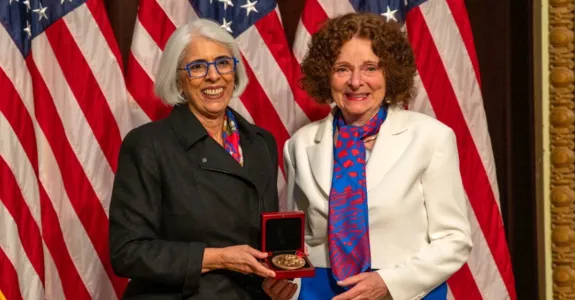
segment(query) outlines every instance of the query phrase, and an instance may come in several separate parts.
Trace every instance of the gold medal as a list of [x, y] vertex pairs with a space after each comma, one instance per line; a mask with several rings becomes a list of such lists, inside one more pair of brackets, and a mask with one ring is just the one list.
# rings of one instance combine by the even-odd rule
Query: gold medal
[[305, 260], [302, 258], [296, 255], [292, 254], [281, 254], [283, 255], [278, 255], [272, 258], [272, 263], [277, 267], [281, 269], [288, 270], [294, 270], [299, 269], [305, 266]]

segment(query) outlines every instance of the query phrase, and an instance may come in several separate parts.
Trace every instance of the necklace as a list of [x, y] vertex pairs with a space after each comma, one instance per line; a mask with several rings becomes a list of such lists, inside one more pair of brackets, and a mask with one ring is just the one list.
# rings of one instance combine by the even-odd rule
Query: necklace
[[377, 135], [374, 135], [367, 137], [363, 139], [362, 139], [364, 143], [367, 143], [371, 141], [376, 139], [377, 137]]

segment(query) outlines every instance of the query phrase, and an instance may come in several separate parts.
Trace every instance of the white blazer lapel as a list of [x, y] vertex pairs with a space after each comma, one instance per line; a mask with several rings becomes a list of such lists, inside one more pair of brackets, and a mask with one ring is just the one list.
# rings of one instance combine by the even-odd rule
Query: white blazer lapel
[[389, 108], [387, 117], [381, 127], [373, 149], [366, 166], [367, 188], [368, 191], [377, 186], [384, 176], [399, 159], [409, 142], [407, 135], [401, 133], [407, 130], [407, 117], [402, 108], [393, 106]]
[[333, 170], [333, 110], [321, 123], [316, 133], [314, 140], [314, 145], [308, 146], [306, 150], [312, 173], [317, 183], [321, 188], [327, 199], [329, 196]]

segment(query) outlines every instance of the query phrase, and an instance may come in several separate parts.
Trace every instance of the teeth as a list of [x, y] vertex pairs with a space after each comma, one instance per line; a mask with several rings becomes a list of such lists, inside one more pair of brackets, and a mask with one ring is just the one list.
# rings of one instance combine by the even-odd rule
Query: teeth
[[223, 90], [223, 88], [219, 88], [215, 89], [204, 89], [202, 92], [208, 95], [215, 95], [220, 94]]
[[347, 96], [351, 97], [356, 98], [362, 98], [367, 96], [367, 94], [350, 94]]

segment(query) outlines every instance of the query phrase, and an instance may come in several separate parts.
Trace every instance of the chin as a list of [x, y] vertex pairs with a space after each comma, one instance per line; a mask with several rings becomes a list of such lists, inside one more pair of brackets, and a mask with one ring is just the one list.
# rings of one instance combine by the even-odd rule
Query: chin
[[217, 113], [222, 111], [225, 110], [229, 102], [230, 101], [223, 100], [219, 100], [215, 101], [210, 99], [205, 99], [203, 102], [203, 107], [208, 111], [213, 113]]
[[362, 115], [366, 113], [370, 110], [371, 106], [369, 107], [365, 105], [357, 105], [359, 104], [352, 105], [354, 104], [350, 105], [349, 104], [345, 106], [343, 110], [348, 114], [358, 116]]
[[225, 110], [227, 106], [221, 106], [216, 108], [212, 107], [208, 107], [207, 106], [206, 111], [213, 115], [217, 115], [221, 114], [226, 111]]

